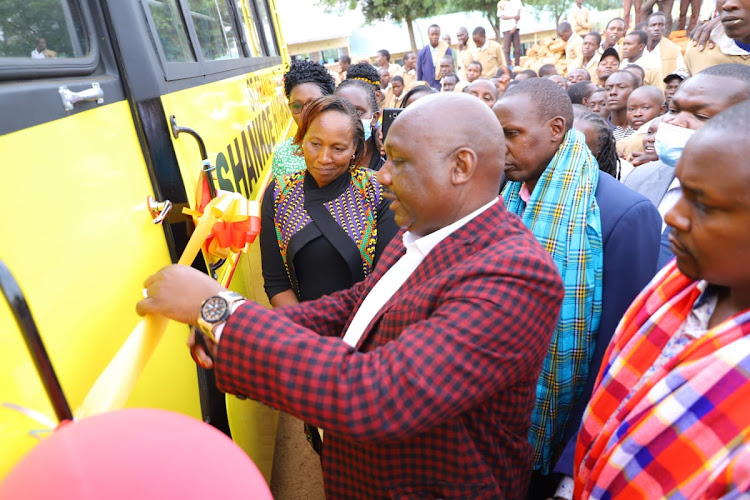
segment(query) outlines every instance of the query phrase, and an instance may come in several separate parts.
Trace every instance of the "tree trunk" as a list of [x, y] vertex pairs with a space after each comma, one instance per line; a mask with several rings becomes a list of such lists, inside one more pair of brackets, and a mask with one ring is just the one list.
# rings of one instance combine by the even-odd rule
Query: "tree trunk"
[[485, 16], [495, 32], [495, 40], [499, 43], [501, 39], [501, 35], [499, 25], [499, 20], [497, 16], [495, 11], [490, 10], [484, 12]]
[[416, 54], [418, 50], [416, 44], [412, 22], [412, 18], [408, 17], [406, 19], [411, 45], [412, 51]]

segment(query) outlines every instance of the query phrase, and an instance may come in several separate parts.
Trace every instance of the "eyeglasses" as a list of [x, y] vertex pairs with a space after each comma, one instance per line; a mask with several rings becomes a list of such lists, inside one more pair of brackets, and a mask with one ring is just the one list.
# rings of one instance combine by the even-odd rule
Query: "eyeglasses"
[[300, 114], [310, 103], [312, 101], [308, 101], [304, 103], [301, 103], [297, 101], [293, 101], [295, 102], [289, 103], [289, 107], [292, 113], [296, 115], [296, 114]]

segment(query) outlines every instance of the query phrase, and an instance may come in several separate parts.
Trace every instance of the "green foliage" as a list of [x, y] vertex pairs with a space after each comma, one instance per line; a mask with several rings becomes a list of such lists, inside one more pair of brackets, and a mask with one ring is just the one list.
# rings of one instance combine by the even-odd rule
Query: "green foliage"
[[321, 4], [329, 8], [345, 8], [354, 9], [358, 6], [361, 8], [367, 22], [386, 20], [392, 20], [398, 22], [434, 15], [443, 10], [444, 2], [439, 0], [320, 0]]
[[417, 51], [411, 20], [430, 16], [445, 12], [445, 1], [437, 0], [320, 0], [320, 4], [330, 9], [343, 8], [355, 9], [358, 5], [361, 8], [367, 22], [390, 20], [397, 22], [406, 22], [411, 42], [412, 50]]
[[[499, 27], [499, 23], [497, 15], [497, 0], [449, 0], [448, 3], [452, 12], [457, 12], [476, 11], [481, 12], [491, 25], [495, 31], [496, 35], [496, 39], [500, 39]], [[471, 29], [468, 30], [471, 34]]]
[[555, 20], [559, 20], [562, 16], [574, 3], [572, 0], [525, 0], [523, 4], [530, 6], [539, 11], [546, 11], [552, 13]]
[[622, 1], [616, 0], [587, 0], [584, 5], [591, 10], [598, 11], [604, 11], [613, 9], [618, 8], [622, 8]]
[[36, 48], [37, 38], [45, 38], [47, 42], [47, 48], [56, 51], [59, 57], [74, 57], [72, 44], [67, 30], [64, 13], [59, 0], [1, 0], [0, 5], [0, 56], [9, 57], [30, 57], [31, 52]]

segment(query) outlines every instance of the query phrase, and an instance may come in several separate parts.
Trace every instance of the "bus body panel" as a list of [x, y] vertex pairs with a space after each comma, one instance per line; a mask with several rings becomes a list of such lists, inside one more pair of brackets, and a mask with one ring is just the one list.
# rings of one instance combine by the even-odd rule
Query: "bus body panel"
[[[195, 191], [202, 160], [194, 139], [185, 133], [176, 138], [169, 135], [171, 114], [179, 126], [194, 128], [205, 141], [210, 162], [216, 166], [216, 187], [259, 200], [270, 175], [271, 155], [277, 143], [288, 134], [291, 119], [283, 92], [284, 61], [288, 59], [273, 0], [266, 1], [279, 53], [211, 63], [178, 66], [185, 76], [176, 77], [174, 67], [164, 62], [162, 50], [147, 21], [149, 9], [160, 1], [67, 0], [81, 6], [98, 63], [90, 74], [67, 73], [50, 63], [39, 74], [4, 77], [0, 53], [0, 109], [27, 110], [34, 118], [4, 115], [0, 147], [8, 164], [0, 190], [7, 208], [0, 217], [0, 256], [21, 286], [73, 412], [140, 319], [134, 312], [146, 277], [178, 258], [191, 222], [180, 211], [185, 206], [195, 207]], [[188, 327], [171, 322], [125, 406], [164, 408], [201, 418], [202, 412], [195, 366], [185, 346]], [[54, 421], [54, 414], [7, 303], [0, 300], [0, 362], [6, 375], [0, 391], [0, 401], [44, 414]], [[228, 396], [226, 404], [233, 437], [270, 481], [278, 412], [259, 403]], [[48, 428], [26, 414], [0, 405], [0, 479], [37, 441], [33, 431]], [[252, 299], [268, 305], [263, 288], [258, 240], [245, 253], [233, 254], [216, 272], [218, 280]], [[82, 102], [72, 112], [60, 113], [57, 85], [66, 85], [79, 92], [97, 80], [105, 87], [104, 104]], [[175, 206], [162, 227], [153, 223], [145, 197], [170, 194]], [[247, 15], [258, 12], [257, 0], [240, 0], [243, 22], [253, 22]], [[208, 257], [207, 265], [218, 259]]]
[[[8, 166], [0, 191], [8, 209], [3, 217], [0, 254], [22, 288], [71, 408], [75, 411], [103, 369], [141, 318], [135, 314], [135, 303], [141, 296], [144, 278], [170, 261], [162, 228], [152, 223], [145, 197], [153, 192], [127, 103], [122, 101], [0, 137], [0, 146]], [[156, 406], [200, 417], [195, 368], [184, 347], [187, 327], [172, 323], [138, 383], [128, 406]], [[1, 305], [0, 367], [12, 377], [0, 386], [0, 400], [54, 416], [6, 302]], [[27, 433], [42, 426], [28, 418], [19, 419], [13, 410], [0, 408], [4, 446], [0, 447], [0, 475], [37, 441]], [[7, 418], [15, 422], [6, 428]]]

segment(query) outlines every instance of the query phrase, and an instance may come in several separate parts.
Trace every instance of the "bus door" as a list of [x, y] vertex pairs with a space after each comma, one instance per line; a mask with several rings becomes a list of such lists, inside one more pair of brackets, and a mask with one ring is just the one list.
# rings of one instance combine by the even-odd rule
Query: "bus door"
[[[177, 207], [189, 206], [195, 208], [198, 183], [204, 159], [212, 168], [213, 185], [218, 190], [235, 192], [250, 200], [259, 200], [270, 175], [271, 155], [277, 143], [285, 138], [291, 123], [291, 117], [283, 91], [283, 74], [288, 56], [279, 28], [274, 2], [269, 0], [143, 0], [137, 2], [105, 0], [116, 54], [122, 65], [138, 122], [143, 129], [149, 163], [153, 165], [155, 180], [161, 192]], [[213, 386], [210, 373], [200, 372], [203, 415], [223, 430], [230, 430], [232, 438], [250, 455], [266, 478], [270, 480], [277, 419], [276, 412], [258, 403], [220, 395]], [[231, 289], [262, 303], [268, 303], [263, 290], [258, 241], [247, 252], [218, 256], [204, 253], [203, 270]], [[175, 256], [180, 254], [189, 235], [184, 221], [175, 215], [169, 225], [170, 248]]]
[[[169, 219], [176, 215], [166, 214], [167, 225], [154, 224], [147, 196], [162, 202], [166, 194], [155, 181], [153, 153], [143, 154], [148, 145], [123, 76], [121, 61], [116, 58], [110, 34], [111, 19], [101, 2], [82, 0], [12, 0], [0, 2], [0, 158], [4, 165], [0, 193], [4, 208], [0, 214], [0, 258], [19, 281], [71, 408], [77, 408], [96, 379], [139, 320], [133, 308], [141, 296], [143, 279], [171, 261]], [[34, 411], [55, 418], [7, 303], [0, 299], [0, 364], [3, 374], [0, 395], [0, 477], [38, 441], [33, 437], [50, 429], [44, 418], [36, 418]], [[194, 364], [185, 351], [185, 325], [171, 324], [140, 380], [128, 405], [165, 408], [201, 418]], [[156, 214], [163, 207], [155, 203]]]

